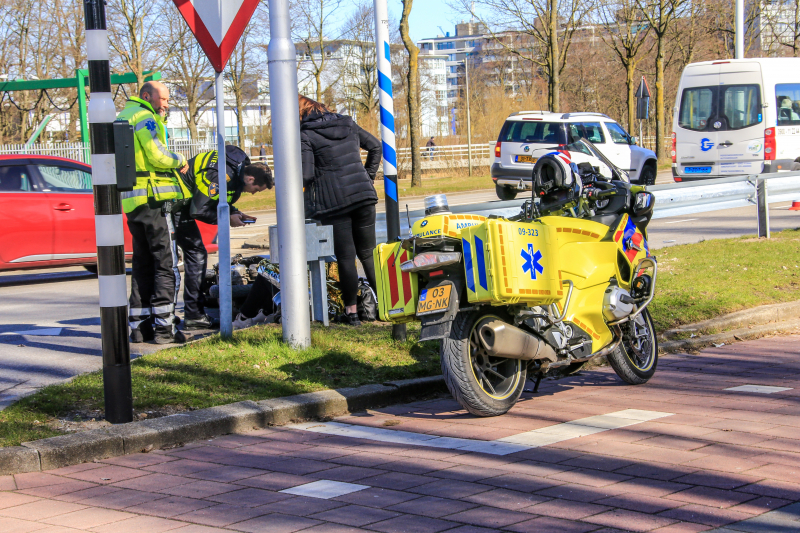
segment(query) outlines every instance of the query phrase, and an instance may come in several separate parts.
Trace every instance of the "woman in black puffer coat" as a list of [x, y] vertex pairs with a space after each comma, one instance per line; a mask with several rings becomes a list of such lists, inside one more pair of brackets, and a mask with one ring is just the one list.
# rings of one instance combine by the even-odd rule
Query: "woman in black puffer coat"
[[[340, 283], [346, 308], [345, 322], [352, 325], [360, 325], [357, 309], [358, 275], [355, 259], [360, 259], [371, 288], [376, 289], [375, 271], [372, 253], [376, 245], [375, 226], [377, 195], [373, 184], [382, 156], [382, 150], [380, 141], [360, 127], [350, 117], [331, 112], [324, 105], [300, 95], [299, 99], [302, 157], [306, 218], [317, 218], [322, 224], [333, 226], [334, 249], [338, 264]], [[366, 163], [361, 163], [361, 148], [367, 151]]]

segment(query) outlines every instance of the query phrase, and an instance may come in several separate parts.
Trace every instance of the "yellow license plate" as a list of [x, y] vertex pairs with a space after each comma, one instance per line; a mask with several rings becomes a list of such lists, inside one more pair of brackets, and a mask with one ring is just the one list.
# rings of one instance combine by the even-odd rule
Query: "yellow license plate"
[[532, 157], [534, 156], [523, 155], [520, 155], [516, 156], [516, 162], [521, 163], [536, 163], [536, 162], [538, 158]]
[[449, 307], [452, 287], [451, 283], [440, 286], [421, 290], [418, 304], [417, 315], [423, 315], [446, 310]]

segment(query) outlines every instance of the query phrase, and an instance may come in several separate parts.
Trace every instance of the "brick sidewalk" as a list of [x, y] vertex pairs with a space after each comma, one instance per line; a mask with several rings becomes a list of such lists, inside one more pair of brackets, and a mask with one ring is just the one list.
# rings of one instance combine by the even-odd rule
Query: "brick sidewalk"
[[[184, 447], [122, 457], [40, 473], [0, 477], [0, 529], [1, 533], [90, 531], [115, 533], [202, 532], [220, 531], [345, 533], [351, 531], [485, 533], [502, 530], [515, 532], [716, 531], [800, 531], [800, 445], [800, 336], [746, 342], [705, 351], [699, 355], [664, 356], [654, 379], [647, 386], [624, 386], [608, 368], [559, 381], [545, 381], [535, 398], [526, 393], [516, 408], [503, 417], [480, 419], [468, 416], [448, 397], [339, 418], [336, 425], [317, 424], [307, 430], [275, 428], [188, 444]], [[500, 455], [462, 450], [463, 444], [494, 445], [488, 441], [531, 442], [554, 433], [565, 435], [560, 442]], [[594, 421], [594, 434], [571, 438], [559, 428], [584, 428], [582, 420]], [[375, 434], [377, 440], [323, 433], [330, 427]], [[744, 385], [790, 388], [757, 392], [724, 390]], [[660, 418], [634, 420], [640, 413], [656, 412]], [[423, 443], [434, 436], [455, 438], [437, 440], [437, 449]], [[631, 425], [623, 427], [600, 425], [622, 420]]]

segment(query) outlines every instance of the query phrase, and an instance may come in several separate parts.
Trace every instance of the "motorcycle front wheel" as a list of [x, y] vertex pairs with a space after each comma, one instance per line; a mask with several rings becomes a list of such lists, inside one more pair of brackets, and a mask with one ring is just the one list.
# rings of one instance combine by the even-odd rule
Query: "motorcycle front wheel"
[[440, 352], [443, 375], [449, 390], [461, 406], [474, 415], [483, 417], [503, 415], [515, 404], [522, 392], [525, 384], [527, 365], [525, 361], [488, 356], [479, 339], [477, 325], [488, 317], [511, 323], [509, 317], [502, 313], [493, 310], [487, 311], [459, 312], [452, 325], [450, 336], [441, 341]]
[[658, 345], [653, 321], [647, 308], [633, 320], [622, 325], [623, 339], [619, 346], [607, 356], [608, 362], [620, 378], [627, 383], [636, 385], [645, 383], [654, 375], [658, 360]]

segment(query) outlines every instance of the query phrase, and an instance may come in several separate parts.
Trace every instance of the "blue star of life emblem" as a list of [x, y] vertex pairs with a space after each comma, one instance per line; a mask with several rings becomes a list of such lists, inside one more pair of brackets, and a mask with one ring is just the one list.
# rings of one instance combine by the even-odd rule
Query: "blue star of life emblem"
[[537, 272], [542, 275], [544, 268], [539, 262], [542, 258], [542, 253], [538, 250], [534, 251], [533, 244], [529, 243], [527, 250], [523, 249], [521, 252], [521, 256], [525, 261], [522, 268], [525, 273], [530, 271], [531, 279], [535, 281]]
[[146, 121], [145, 126], [150, 132], [154, 132], [156, 130], [157, 126], [154, 120], [151, 119]]

